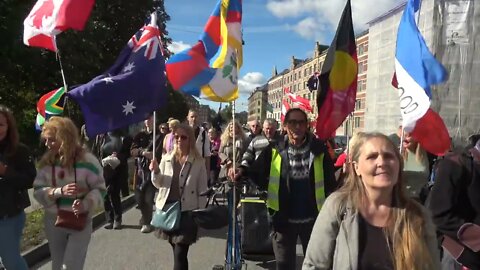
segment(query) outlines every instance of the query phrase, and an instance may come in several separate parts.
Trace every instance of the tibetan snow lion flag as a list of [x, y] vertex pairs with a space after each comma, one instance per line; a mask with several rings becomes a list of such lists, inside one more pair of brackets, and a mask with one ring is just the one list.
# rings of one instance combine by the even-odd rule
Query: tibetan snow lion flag
[[330, 138], [332, 134], [342, 123], [347, 116], [354, 110], [356, 98], [358, 63], [355, 38], [352, 20], [350, 0], [348, 0], [342, 14], [335, 37], [327, 53], [326, 59], [319, 77], [320, 91], [317, 95], [317, 101], [318, 113], [316, 127], [316, 133], [319, 138], [324, 139]]
[[61, 87], [51, 91], [41, 97], [37, 103], [36, 129], [40, 131], [43, 124], [47, 120], [52, 116], [61, 115], [64, 110], [65, 87]]
[[242, 35], [241, 31], [242, 11], [242, 4], [241, 0], [219, 0], [217, 5], [205, 26], [204, 31], [199, 40], [193, 47], [178, 53], [170, 57], [166, 64], [166, 68], [167, 76], [174, 89], [179, 90], [187, 94], [213, 101], [222, 102], [227, 102], [232, 101], [238, 98], [238, 76], [239, 70], [242, 65], [243, 52], [242, 51]]
[[27, 17], [24, 21], [24, 43], [29, 46], [45, 48], [55, 52], [57, 51], [56, 43], [55, 39], [56, 35], [68, 29], [72, 29], [82, 31], [96, 0], [38, 0]]
[[399, 89], [401, 115], [403, 127], [405, 131], [410, 133], [413, 138], [417, 140], [424, 149], [429, 152], [436, 155], [444, 155], [446, 151], [450, 148], [450, 139], [448, 131], [441, 117], [430, 108], [431, 100], [431, 92], [430, 85], [439, 84], [447, 79], [447, 72], [440, 62], [437, 61], [429, 50], [422, 35], [419, 30], [415, 21], [415, 12], [418, 11], [420, 0], [408, 0], [398, 28], [395, 67], [395, 74], [392, 82], [393, 86]]

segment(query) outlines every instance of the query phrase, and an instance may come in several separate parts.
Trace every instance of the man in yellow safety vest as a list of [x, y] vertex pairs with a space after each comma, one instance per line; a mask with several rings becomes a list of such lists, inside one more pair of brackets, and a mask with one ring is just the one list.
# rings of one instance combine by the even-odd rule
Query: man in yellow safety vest
[[269, 175], [268, 179], [251, 179], [259, 186], [267, 187], [268, 194], [267, 205], [271, 218], [273, 232], [272, 242], [278, 270], [291, 270], [296, 268], [296, 248], [297, 238], [300, 237], [304, 254], [307, 246], [316, 217], [326, 197], [336, 189], [337, 185], [334, 175], [334, 166], [324, 141], [315, 138], [308, 130], [308, 121], [307, 114], [299, 108], [293, 108], [286, 113], [284, 123], [287, 133], [284, 140], [266, 147], [255, 159], [256, 166], [242, 167], [237, 170], [234, 179], [251, 174], [250, 169], [255, 168], [260, 168], [267, 171], [264, 175]]

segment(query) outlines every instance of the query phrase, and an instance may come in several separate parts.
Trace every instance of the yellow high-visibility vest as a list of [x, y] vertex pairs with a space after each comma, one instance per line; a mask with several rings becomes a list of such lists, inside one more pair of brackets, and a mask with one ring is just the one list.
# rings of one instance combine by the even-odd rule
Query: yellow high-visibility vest
[[[279, 211], [279, 195], [280, 181], [282, 158], [280, 154], [276, 149], [272, 149], [272, 158], [270, 168], [270, 173], [268, 187], [267, 207], [275, 211]], [[323, 166], [324, 153], [314, 158], [314, 176], [315, 196], [317, 209], [319, 212], [325, 200], [324, 179]]]

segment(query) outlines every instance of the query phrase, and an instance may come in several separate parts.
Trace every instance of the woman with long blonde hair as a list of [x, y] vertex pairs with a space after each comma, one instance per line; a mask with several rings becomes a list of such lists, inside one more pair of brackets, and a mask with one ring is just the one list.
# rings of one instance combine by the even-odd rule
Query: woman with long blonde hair
[[[45, 231], [49, 246], [52, 260], [52, 269], [83, 269], [88, 246], [91, 238], [92, 228], [92, 216], [98, 208], [103, 206], [103, 198], [106, 193], [103, 170], [97, 158], [81, 147], [78, 129], [70, 119], [65, 117], [51, 117], [43, 126], [41, 135], [48, 149], [39, 162], [37, 170], [37, 176], [33, 183], [35, 199], [44, 206], [45, 211], [44, 220]], [[73, 213], [76, 217], [85, 216], [86, 222], [80, 225], [73, 227], [62, 225], [57, 221], [61, 212]]]
[[198, 228], [192, 218], [191, 211], [197, 209], [206, 207], [206, 197], [201, 197], [200, 193], [204, 192], [207, 188], [207, 173], [204, 160], [197, 150], [196, 144], [196, 140], [193, 129], [189, 126], [184, 124], [179, 124], [173, 134], [174, 138], [174, 146], [173, 151], [163, 156], [159, 165], [155, 158], [150, 165], [150, 170], [154, 172], [153, 185], [159, 190], [155, 205], [157, 209], [166, 209], [173, 204], [180, 201], [181, 207], [181, 216], [179, 228], [172, 231], [166, 231], [158, 228], [156, 234], [158, 237], [168, 241], [172, 248], [174, 260], [174, 270], [179, 270], [188, 269], [188, 260], [187, 256], [190, 245], [196, 242]]
[[439, 252], [434, 227], [431, 218], [425, 208], [406, 195], [405, 184], [402, 177], [403, 163], [401, 155], [388, 137], [380, 133], [367, 133], [359, 132], [356, 137], [350, 149], [351, 161], [346, 182], [342, 188], [328, 197], [317, 218], [307, 250], [303, 269], [358, 269], [433, 270], [440, 269]]
[[[236, 163], [236, 167], [240, 166], [241, 159], [246, 148], [246, 136], [239, 122], [231, 120], [227, 127], [221, 136], [221, 140], [219, 152], [219, 157], [221, 161], [221, 169], [219, 174], [219, 178], [221, 179], [227, 176], [228, 171], [233, 165], [233, 159]], [[235, 157], [233, 156], [234, 142], [235, 137]]]

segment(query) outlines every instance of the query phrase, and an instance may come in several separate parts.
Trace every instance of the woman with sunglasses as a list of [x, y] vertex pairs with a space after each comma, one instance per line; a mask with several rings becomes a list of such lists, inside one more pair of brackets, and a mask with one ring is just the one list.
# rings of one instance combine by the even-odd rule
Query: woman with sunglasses
[[196, 148], [196, 142], [193, 129], [189, 125], [179, 124], [174, 133], [174, 146], [173, 151], [163, 156], [159, 165], [155, 158], [150, 165], [150, 170], [154, 171], [153, 185], [159, 189], [156, 201], [156, 208], [161, 209], [170, 204], [180, 201], [182, 214], [179, 229], [172, 231], [164, 231], [157, 228], [156, 235], [159, 237], [168, 241], [172, 247], [174, 258], [174, 270], [181, 270], [188, 269], [188, 261], [187, 256], [190, 245], [196, 242], [198, 229], [191, 215], [191, 211], [199, 208], [203, 208], [206, 204], [206, 197], [200, 197], [199, 194], [207, 189], [207, 173], [204, 160], [198, 152]]

